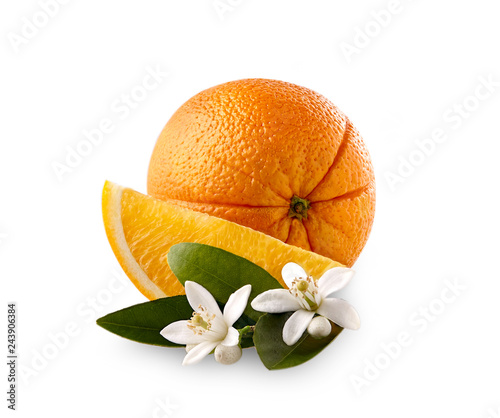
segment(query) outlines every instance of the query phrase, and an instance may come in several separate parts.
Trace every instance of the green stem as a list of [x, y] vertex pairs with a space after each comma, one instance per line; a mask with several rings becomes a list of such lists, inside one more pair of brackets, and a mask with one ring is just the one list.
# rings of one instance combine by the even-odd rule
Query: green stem
[[239, 343], [241, 346], [241, 342], [243, 335], [250, 333], [253, 333], [255, 329], [255, 325], [252, 326], [248, 325], [241, 329], [238, 329], [239, 335]]
[[299, 220], [306, 219], [308, 218], [307, 212], [311, 207], [310, 202], [306, 199], [301, 198], [295, 195], [294, 195], [290, 202], [290, 206], [288, 216], [292, 218], [295, 217]]

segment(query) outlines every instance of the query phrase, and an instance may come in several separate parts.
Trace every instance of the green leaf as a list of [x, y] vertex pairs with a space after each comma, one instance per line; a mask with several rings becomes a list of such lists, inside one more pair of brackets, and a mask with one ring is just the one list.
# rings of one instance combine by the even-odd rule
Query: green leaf
[[96, 321], [99, 326], [113, 333], [128, 339], [142, 343], [161, 346], [176, 347], [182, 346], [171, 342], [160, 335], [160, 331], [169, 324], [176, 321], [189, 319], [193, 311], [187, 300], [186, 296], [182, 295], [159, 299], [132, 306], [110, 314], [100, 318]]
[[[265, 270], [244, 258], [218, 248], [198, 243], [180, 243], [171, 247], [167, 257], [169, 266], [177, 278], [183, 285], [188, 280], [196, 282], [205, 287], [214, 297], [219, 302], [225, 304], [231, 294], [246, 284], [252, 284], [252, 289], [247, 307], [243, 314], [255, 322], [263, 314], [252, 309], [249, 303], [259, 294], [270, 289], [282, 288], [281, 284]], [[248, 326], [253, 324], [247, 321]]]
[[262, 315], [256, 325], [254, 333], [254, 343], [260, 358], [264, 365], [270, 370], [282, 369], [297, 366], [309, 360], [318, 354], [332, 341], [336, 338], [343, 329], [332, 322], [332, 331], [327, 337], [320, 339], [316, 339], [310, 336], [306, 331], [296, 344], [292, 346], [286, 345], [282, 338], [282, 331], [285, 323], [292, 313], [285, 313], [283, 314], [268, 314]]

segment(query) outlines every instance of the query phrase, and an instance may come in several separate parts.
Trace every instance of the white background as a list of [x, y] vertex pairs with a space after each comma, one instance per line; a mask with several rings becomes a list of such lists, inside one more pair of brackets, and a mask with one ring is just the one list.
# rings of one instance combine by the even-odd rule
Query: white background
[[[375, 417], [498, 417], [500, 412], [498, 319], [500, 315], [499, 233], [500, 75], [500, 34], [498, 1], [401, 0], [394, 11], [394, 1], [221, 1], [233, 5], [219, 17], [212, 0], [68, 1], [46, 19], [38, 1], [1, 2], [0, 11], [1, 32], [0, 217], [1, 314], [6, 318], [6, 302], [18, 302], [19, 358], [18, 416], [85, 417], [304, 416]], [[181, 367], [182, 351], [147, 346], [127, 341], [100, 329], [94, 322], [101, 315], [146, 300], [132, 285], [115, 281], [114, 272], [121, 272], [104, 234], [100, 210], [100, 194], [105, 178], [145, 192], [147, 167], [156, 138], [174, 110], [195, 93], [222, 82], [248, 77], [276, 78], [309, 87], [327, 96], [348, 115], [365, 139], [375, 165], [377, 180], [377, 214], [371, 238], [356, 265], [357, 277], [342, 294], [361, 312], [362, 328], [357, 332], [345, 332], [315, 360], [297, 368], [269, 373], [260, 363], [254, 350], [245, 350], [243, 360], [231, 367], [220, 366], [211, 357], [194, 367]], [[58, 176], [53, 169], [84, 141], [84, 130], [95, 129], [107, 117], [114, 128], [70, 171]], [[156, 68], [169, 73], [126, 115], [112, 110], [112, 104], [141, 84], [148, 70]], [[416, 142], [429, 139], [437, 128], [445, 131], [446, 141], [427, 141], [428, 155], [422, 154]], [[6, 398], [7, 367], [1, 367], [2, 399]], [[394, 344], [403, 332], [411, 342], [398, 351]], [[455, 280], [461, 285], [456, 297], [445, 288]], [[384, 354], [383, 344], [393, 347], [393, 359]], [[1, 353], [6, 353], [6, 331], [2, 331]], [[403, 172], [401, 160], [417, 162]], [[392, 188], [387, 177], [402, 176]], [[351, 55], [343, 52], [347, 44], [356, 50]], [[425, 320], [421, 313], [430, 306], [430, 316]], [[479, 85], [490, 78], [491, 90]], [[457, 105], [466, 109], [459, 118]]]

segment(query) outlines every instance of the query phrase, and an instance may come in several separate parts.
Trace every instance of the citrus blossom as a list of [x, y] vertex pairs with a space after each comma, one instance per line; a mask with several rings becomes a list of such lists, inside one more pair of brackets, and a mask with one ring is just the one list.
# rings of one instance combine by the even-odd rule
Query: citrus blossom
[[225, 346], [229, 347], [238, 346], [239, 342], [239, 333], [232, 325], [239, 319], [247, 305], [251, 289], [251, 285], [244, 286], [231, 295], [222, 312], [210, 292], [196, 282], [186, 281], [185, 285], [186, 295], [189, 303], [195, 311], [190, 319], [173, 322], [160, 331], [163, 337], [175, 343], [190, 346], [182, 364], [189, 365], [198, 363], [218, 346]]
[[283, 340], [288, 346], [296, 343], [311, 323], [315, 315], [318, 314], [347, 329], [358, 329], [360, 325], [359, 316], [354, 308], [345, 300], [329, 297], [335, 292], [345, 287], [354, 275], [354, 271], [348, 268], [336, 267], [325, 272], [320, 279], [315, 280], [305, 272], [302, 267], [294, 263], [287, 263], [282, 270], [282, 276], [289, 289], [274, 289], [264, 292], [256, 297], [251, 304], [252, 308], [258, 311], [272, 313], [294, 312], [286, 322], [283, 328]]

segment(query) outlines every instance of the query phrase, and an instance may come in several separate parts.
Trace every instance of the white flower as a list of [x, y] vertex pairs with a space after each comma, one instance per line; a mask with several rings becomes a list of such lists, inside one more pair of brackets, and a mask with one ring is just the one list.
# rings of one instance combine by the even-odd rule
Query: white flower
[[341, 299], [328, 297], [333, 293], [343, 288], [353, 277], [354, 271], [348, 268], [336, 267], [325, 272], [321, 278], [316, 281], [310, 276], [298, 265], [294, 263], [287, 263], [282, 270], [282, 276], [289, 289], [274, 289], [264, 292], [256, 297], [251, 304], [252, 308], [258, 311], [272, 313], [294, 312], [286, 322], [283, 329], [283, 341], [288, 345], [293, 345], [298, 341], [313, 319], [315, 313], [323, 316], [342, 327], [349, 329], [358, 329], [360, 325], [359, 317], [355, 309], [347, 302]]
[[239, 342], [239, 333], [232, 325], [242, 314], [246, 307], [251, 290], [251, 285], [244, 286], [232, 294], [229, 298], [222, 313], [217, 303], [211, 294], [203, 286], [191, 281], [185, 281], [185, 287], [186, 295], [189, 303], [195, 311], [190, 320], [182, 320], [169, 324], [160, 332], [163, 337], [175, 343], [190, 346], [182, 364], [187, 365], [194, 364], [200, 361], [219, 345], [228, 346], [237, 346]]

